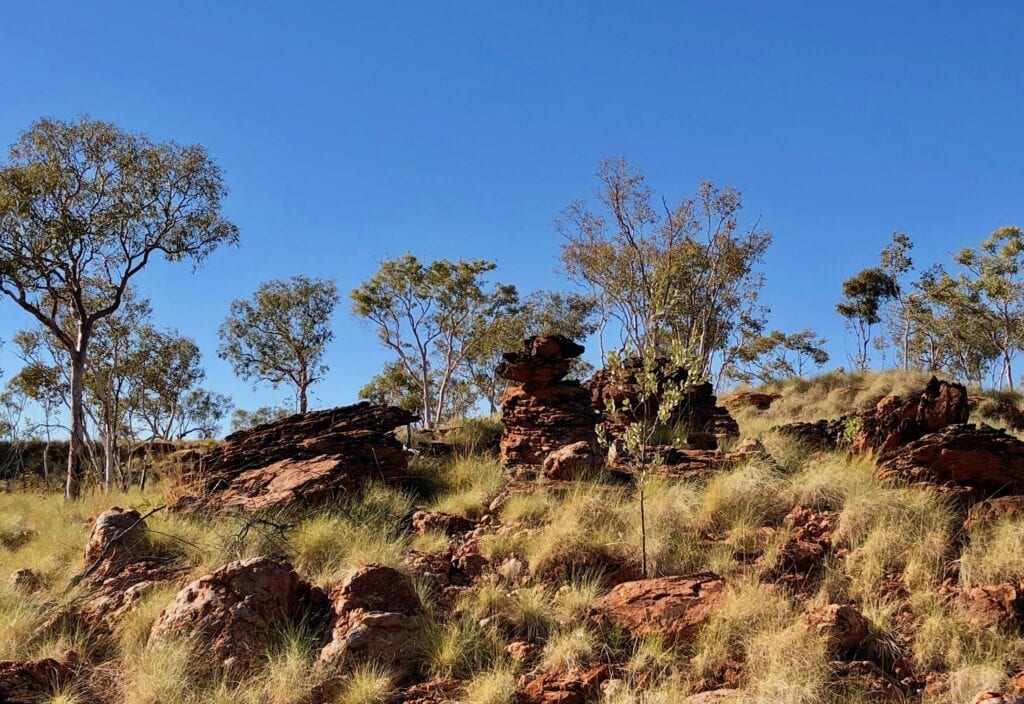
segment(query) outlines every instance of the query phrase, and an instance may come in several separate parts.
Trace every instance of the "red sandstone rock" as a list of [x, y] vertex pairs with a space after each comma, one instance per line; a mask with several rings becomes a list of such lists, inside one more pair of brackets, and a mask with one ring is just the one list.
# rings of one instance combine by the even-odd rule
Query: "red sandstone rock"
[[549, 454], [563, 447], [580, 442], [596, 445], [595, 426], [599, 419], [589, 403], [589, 392], [576, 382], [561, 381], [569, 367], [569, 360], [583, 352], [582, 347], [561, 336], [542, 336], [525, 340], [523, 352], [505, 354], [505, 361], [496, 369], [499, 376], [519, 383], [507, 389], [501, 400], [503, 429], [500, 445], [501, 463], [507, 467], [540, 467]]
[[51, 658], [22, 661], [0, 661], [0, 702], [30, 702], [45, 701], [73, 679], [78, 666], [78, 655], [72, 651], [68, 651], [59, 660]]
[[85, 559], [87, 567], [99, 562], [93, 574], [99, 576], [114, 572], [146, 555], [150, 548], [150, 544], [144, 523], [138, 511], [115, 506], [100, 514], [94, 521], [90, 537], [85, 549]]
[[410, 580], [395, 569], [381, 565], [370, 565], [355, 572], [331, 591], [333, 617], [330, 640], [321, 652], [320, 659], [329, 663], [345, 657], [363, 662], [378, 662], [393, 665], [407, 674], [415, 665], [409, 651], [415, 631], [415, 616], [422, 610], [420, 600]]
[[227, 564], [211, 574], [191, 582], [178, 593], [155, 621], [150, 634], [151, 643], [186, 637], [197, 639], [209, 665], [233, 672], [244, 672], [257, 663], [255, 658], [262, 656], [274, 633], [290, 623], [297, 623], [304, 618], [321, 619], [327, 612], [327, 600], [322, 591], [302, 581], [297, 573], [287, 565], [265, 558], [253, 558]]
[[949, 426], [885, 453], [878, 458], [876, 472], [881, 479], [931, 483], [942, 486], [966, 487], [988, 494], [1017, 492], [1024, 484], [1024, 442], [1002, 431], [984, 425], [963, 424]]
[[881, 704], [898, 704], [904, 702], [906, 698], [895, 678], [870, 660], [859, 661], [836, 661], [831, 663], [831, 668], [835, 682], [834, 687], [838, 693], [849, 695], [852, 701], [862, 701], [857, 696], [866, 697], [865, 701]]
[[1002, 584], [971, 587], [964, 587], [957, 596], [957, 603], [971, 625], [977, 628], [1018, 628], [1024, 615], [1024, 594], [1018, 584], [1002, 583]]
[[723, 406], [729, 410], [734, 411], [743, 408], [753, 408], [759, 411], [768, 410], [775, 401], [783, 397], [778, 394], [765, 393], [746, 391], [748, 392], [736, 392], [727, 397], [723, 401]]
[[812, 423], [806, 422], [796, 422], [773, 427], [770, 431], [797, 440], [811, 449], [828, 451], [835, 450], [846, 443], [847, 417], [834, 420], [820, 420]]
[[441, 532], [448, 536], [452, 536], [473, 530], [474, 524], [468, 519], [461, 516], [435, 511], [420, 510], [415, 512], [411, 519], [412, 527], [421, 535], [431, 531]]
[[1024, 495], [1016, 495], [993, 498], [981, 501], [973, 505], [969, 510], [968, 516], [964, 523], [964, 529], [969, 532], [973, 532], [989, 526], [999, 521], [1017, 518], [1024, 515]]
[[888, 396], [879, 401], [875, 409], [861, 415], [861, 426], [853, 442], [852, 451], [858, 454], [884, 454], [900, 446], [951, 425], [966, 423], [970, 412], [967, 393], [964, 385], [941, 381], [933, 376], [922, 392], [905, 399], [898, 396]]
[[600, 466], [600, 459], [594, 454], [592, 445], [584, 440], [555, 450], [548, 454], [544, 461], [542, 471], [543, 476], [550, 479], [569, 481], [583, 476], [591, 472]]
[[400, 443], [391, 435], [391, 431], [416, 420], [415, 416], [401, 409], [364, 403], [292, 416], [279, 421], [235, 433], [201, 457], [196, 469], [184, 477], [189, 494], [175, 503], [173, 510], [231, 510], [254, 511], [318, 505], [351, 491], [368, 479], [389, 481], [404, 477], [407, 472], [407, 458]]
[[548, 671], [527, 682], [522, 688], [516, 701], [520, 704], [582, 704], [592, 700], [600, 694], [600, 685], [611, 675], [607, 664], [595, 664], [582, 669]]
[[839, 659], [855, 651], [869, 635], [869, 626], [867, 621], [857, 609], [849, 605], [830, 604], [822, 607], [814, 608], [805, 613], [805, 619], [814, 631], [825, 637], [829, 654], [835, 659]]
[[42, 577], [36, 572], [30, 569], [22, 568], [12, 573], [8, 581], [12, 590], [18, 592], [25, 594], [29, 594], [37, 591], [43, 587], [44, 583]]
[[596, 611], [616, 625], [629, 631], [634, 638], [640, 639], [650, 635], [660, 636], [668, 643], [681, 645], [692, 641], [713, 611], [721, 602], [725, 594], [726, 584], [722, 578], [710, 572], [691, 575], [646, 579], [619, 584], [596, 604]]

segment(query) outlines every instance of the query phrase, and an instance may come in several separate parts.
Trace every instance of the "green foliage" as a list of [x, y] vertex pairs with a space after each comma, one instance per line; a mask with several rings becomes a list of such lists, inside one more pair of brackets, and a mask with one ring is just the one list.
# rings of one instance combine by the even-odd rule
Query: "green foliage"
[[328, 369], [323, 360], [327, 345], [334, 338], [329, 319], [339, 299], [337, 287], [333, 280], [318, 279], [299, 275], [287, 280], [273, 280], [261, 284], [251, 300], [233, 300], [229, 316], [219, 330], [221, 342], [218, 355], [231, 363], [236, 374], [255, 383], [266, 381], [276, 388], [282, 383], [294, 385], [298, 412], [308, 412], [308, 388], [322, 378]]
[[843, 299], [836, 307], [837, 312], [846, 319], [849, 327], [856, 333], [858, 341], [858, 350], [854, 358], [855, 366], [862, 371], [867, 369], [869, 359], [868, 346], [871, 341], [873, 326], [881, 321], [881, 311], [886, 302], [898, 296], [900, 291], [899, 285], [892, 275], [880, 267], [874, 267], [863, 270], [843, 283]]
[[[376, 274], [351, 293], [354, 314], [368, 322], [376, 331], [382, 344], [397, 355], [397, 362], [410, 380], [414, 378], [420, 389], [422, 419], [425, 427], [432, 428], [445, 418], [448, 413], [452, 386], [459, 382], [459, 373], [490, 352], [490, 343], [498, 333], [504, 318], [517, 310], [520, 298], [514, 286], [503, 284], [489, 285], [483, 277], [497, 267], [491, 262], [480, 260], [459, 260], [455, 262], [444, 259], [425, 264], [410, 253], [398, 258], [384, 260]], [[393, 379], [386, 386], [381, 380], [375, 386], [394, 387]]]

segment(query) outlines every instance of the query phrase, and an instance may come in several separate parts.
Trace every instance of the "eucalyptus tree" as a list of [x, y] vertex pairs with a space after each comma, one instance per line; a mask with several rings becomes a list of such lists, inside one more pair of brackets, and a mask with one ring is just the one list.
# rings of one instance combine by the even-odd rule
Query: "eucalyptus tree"
[[[154, 143], [145, 135], [125, 131], [110, 123], [83, 118], [72, 123], [44, 118], [32, 124], [11, 147], [6, 161], [0, 164], [0, 290], [53, 335], [70, 358], [70, 441], [65, 496], [78, 497], [85, 442], [84, 379], [91, 342], [98, 323], [118, 311], [130, 282], [158, 255], [169, 261], [191, 260], [196, 265], [222, 244], [238, 242], [238, 228], [221, 214], [221, 203], [226, 191], [220, 169], [200, 145], [183, 146], [173, 142]], [[73, 327], [69, 331], [58, 319], [62, 309], [71, 316]]]
[[842, 283], [843, 298], [836, 306], [837, 311], [847, 322], [847, 327], [855, 333], [857, 340], [857, 350], [853, 358], [854, 363], [859, 370], [866, 370], [869, 362], [869, 345], [872, 339], [874, 326], [881, 322], [883, 306], [898, 295], [899, 287], [897, 282], [890, 274], [880, 267], [873, 267], [862, 270]]
[[508, 316], [515, 313], [519, 304], [519, 296], [514, 286], [486, 281], [485, 276], [497, 267], [494, 263], [481, 260], [459, 260], [454, 262], [443, 259], [424, 264], [410, 253], [401, 257], [384, 260], [376, 274], [351, 293], [353, 312], [375, 329], [382, 344], [393, 352], [405, 373], [416, 382], [420, 389], [423, 427], [430, 429], [443, 419], [452, 398], [465, 394], [459, 375], [469, 361], [485, 353], [498, 328]]
[[260, 285], [251, 300], [232, 300], [229, 316], [220, 328], [219, 356], [231, 363], [236, 374], [255, 383], [268, 382], [274, 389], [284, 382], [294, 386], [298, 412], [308, 412], [308, 389], [323, 377], [329, 369], [323, 361], [327, 346], [333, 338], [330, 317], [340, 298], [335, 281], [298, 275], [288, 280], [271, 280]]
[[737, 342], [741, 318], [763, 314], [757, 302], [764, 277], [756, 270], [773, 238], [757, 224], [742, 228], [738, 220], [742, 207], [741, 193], [732, 187], [720, 188], [710, 181], [701, 182], [695, 195], [669, 205], [665, 198], [657, 199], [642, 174], [620, 157], [602, 161], [597, 173], [600, 184], [596, 204], [578, 200], [565, 209], [554, 226], [564, 240], [560, 259], [569, 278], [591, 289], [604, 319], [615, 321], [621, 331], [623, 347], [643, 356], [662, 354], [681, 346], [693, 350], [700, 376], [709, 377], [717, 356], [729, 356], [729, 347]]

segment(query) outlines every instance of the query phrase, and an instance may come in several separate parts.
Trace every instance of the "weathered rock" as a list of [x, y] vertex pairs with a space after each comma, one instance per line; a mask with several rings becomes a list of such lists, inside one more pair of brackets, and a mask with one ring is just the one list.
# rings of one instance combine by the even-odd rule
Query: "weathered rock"
[[967, 518], [964, 523], [964, 529], [969, 532], [973, 532], [989, 526], [999, 521], [1017, 518], [1024, 516], [1024, 495], [1013, 495], [993, 498], [978, 502], [970, 507]]
[[966, 423], [970, 412], [966, 388], [962, 385], [939, 380], [933, 376], [922, 392], [907, 398], [888, 396], [879, 401], [874, 410], [860, 415], [861, 425], [853, 442], [852, 451], [858, 454], [885, 454], [904, 444], [914, 441], [927, 434], [936, 432], [950, 425]]
[[825, 637], [829, 654], [835, 659], [840, 659], [853, 652], [862, 644], [869, 634], [869, 626], [867, 621], [857, 609], [850, 605], [830, 604], [822, 607], [812, 608], [804, 614], [805, 619], [814, 631]]
[[145, 525], [138, 511], [114, 506], [98, 515], [94, 522], [84, 555], [87, 567], [96, 566], [92, 573], [99, 577], [115, 572], [147, 555], [150, 545]]
[[796, 505], [783, 520], [783, 524], [789, 531], [789, 537], [780, 550], [778, 557], [765, 576], [801, 593], [813, 590], [824, 569], [825, 559], [832, 549], [832, 533], [838, 521], [838, 515], [834, 512]]
[[877, 462], [876, 472], [881, 479], [928, 483], [948, 487], [967, 487], [988, 494], [1016, 493], [1024, 483], [1024, 442], [1002, 431], [984, 425], [961, 424], [948, 426], [881, 455]]
[[539, 654], [539, 649], [537, 645], [526, 641], [515, 641], [505, 646], [505, 651], [515, 662], [526, 663], [532, 661]]
[[[690, 479], [705, 479], [716, 473], [753, 460], [772, 460], [761, 442], [749, 437], [730, 451], [683, 449], [668, 445], [659, 445], [648, 448], [648, 452], [657, 460], [655, 466], [657, 473], [664, 476], [679, 477]], [[622, 441], [614, 441], [609, 448], [608, 463], [612, 467], [630, 470], [635, 468], [636, 463], [633, 457], [626, 452]]]
[[18, 592], [25, 594], [29, 594], [37, 591], [43, 587], [44, 583], [42, 577], [36, 572], [27, 568], [23, 568], [17, 570], [11, 574], [8, 581], [12, 590]]
[[454, 701], [458, 701], [456, 695], [463, 686], [461, 681], [450, 678], [436, 679], [409, 686], [396, 694], [393, 699], [389, 699], [389, 704], [450, 704]]
[[333, 662], [343, 657], [357, 661], [387, 663], [407, 674], [416, 665], [408, 652], [415, 634], [416, 616], [423, 608], [411, 580], [393, 568], [375, 564], [359, 569], [331, 591], [333, 615], [330, 640], [320, 653], [321, 661]]
[[[646, 419], [657, 418], [663, 394], [671, 389], [682, 392], [682, 399], [675, 407], [668, 421], [669, 426], [686, 426], [692, 432], [707, 432], [720, 439], [739, 437], [739, 427], [726, 408], [718, 406], [712, 385], [708, 382], [687, 386], [689, 375], [685, 368], [673, 365], [668, 359], [655, 360], [658, 392], [641, 401], [643, 393], [639, 380], [643, 373], [643, 361], [636, 356], [624, 360], [617, 370], [601, 369], [584, 385], [590, 390], [592, 407], [604, 416], [604, 426], [610, 438], [621, 438], [629, 424]], [[608, 408], [614, 406], [617, 412], [609, 415]]]
[[744, 408], [753, 408], [759, 411], [763, 411], [768, 410], [773, 403], [783, 397], [779, 394], [765, 393], [747, 391], [745, 392], [736, 392], [727, 397], [723, 401], [723, 406], [729, 410], [733, 411]]
[[1020, 627], [1024, 616], [1024, 595], [1019, 584], [1003, 583], [1002, 584], [968, 587], [961, 588], [957, 598], [957, 604], [969, 623], [976, 628], [990, 628], [999, 627], [1008, 629]]
[[570, 360], [579, 356], [585, 351], [584, 347], [561, 335], [542, 335], [529, 338], [524, 341], [524, 350], [520, 352], [511, 352], [503, 354], [503, 360], [497, 368], [497, 374], [501, 377], [518, 383], [539, 386], [547, 386], [563, 379], [570, 369]]
[[794, 439], [811, 449], [829, 451], [837, 449], [845, 444], [847, 427], [847, 418], [843, 417], [835, 420], [820, 420], [812, 423], [806, 422], [796, 422], [773, 427], [770, 431]]
[[70, 683], [75, 676], [79, 663], [77, 654], [69, 650], [60, 659], [48, 658], [36, 660], [12, 661], [0, 661], [0, 702], [27, 702], [47, 701], [63, 687]]
[[518, 704], [582, 704], [592, 700], [600, 694], [600, 684], [610, 677], [610, 670], [607, 664], [594, 664], [586, 668], [545, 672], [524, 684], [517, 698]]
[[1024, 411], [1011, 401], [1004, 399], [980, 399], [971, 396], [972, 413], [979, 418], [1004, 423], [1009, 429], [1017, 431], [1024, 430]]
[[583, 476], [597, 469], [601, 463], [599, 458], [595, 455], [592, 444], [585, 441], [581, 441], [558, 449], [548, 454], [543, 463], [542, 472], [543, 476], [549, 479], [569, 481]]
[[524, 341], [524, 352], [504, 354], [505, 360], [496, 370], [500, 376], [519, 383], [506, 390], [501, 400], [503, 430], [500, 445], [501, 463], [507, 467], [541, 467], [549, 454], [563, 447], [581, 442], [596, 446], [596, 425], [599, 417], [590, 406], [590, 393], [576, 382], [562, 380], [569, 368], [570, 360], [583, 352], [582, 347], [561, 336], [538, 336]]
[[325, 617], [328, 610], [326, 595], [320, 590], [304, 582], [290, 566], [267, 558], [253, 558], [230, 563], [213, 572], [190, 583], [176, 595], [155, 621], [150, 634], [151, 643], [186, 637], [195, 639], [205, 655], [204, 661], [213, 667], [232, 672], [243, 672], [249, 669], [265, 651], [273, 635], [283, 627], [304, 620], [314, 622]]
[[434, 511], [418, 510], [411, 517], [412, 528], [421, 535], [435, 530], [448, 536], [452, 536], [472, 530], [474, 526], [473, 522], [461, 516], [442, 512]]
[[414, 415], [402, 409], [363, 402], [354, 405], [290, 416], [282, 420], [232, 434], [201, 457], [196, 468], [184, 475], [184, 483], [188, 494], [173, 505], [172, 510], [222, 510], [253, 511], [319, 505], [355, 489], [367, 479], [388, 481], [403, 478], [407, 472], [407, 460], [404, 449], [390, 431], [417, 420]]
[[713, 451], [718, 449], [718, 441], [713, 433], [701, 431], [688, 434], [686, 441], [688, 449], [695, 450]]
[[658, 635], [668, 643], [679, 645], [691, 642], [716, 607], [721, 603], [726, 591], [726, 581], [712, 573], [646, 579], [619, 584], [596, 604], [597, 613], [629, 632], [636, 639]]
[[868, 702], [880, 704], [895, 704], [905, 701], [905, 696], [896, 679], [873, 662], [868, 660], [857, 661], [835, 661], [831, 663], [835, 691], [850, 697], [850, 701], [861, 701], [855, 697], [862, 696]]

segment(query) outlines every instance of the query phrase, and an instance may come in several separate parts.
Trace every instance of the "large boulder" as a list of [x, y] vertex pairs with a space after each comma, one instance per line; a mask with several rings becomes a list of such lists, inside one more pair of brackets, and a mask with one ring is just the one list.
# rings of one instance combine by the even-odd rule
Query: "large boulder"
[[843, 417], [838, 419], [828, 420], [823, 419], [813, 422], [795, 422], [772, 427], [771, 432], [797, 441], [809, 449], [816, 450], [830, 451], [835, 450], [843, 446], [846, 441], [848, 417]]
[[972, 532], [989, 527], [1000, 521], [1015, 519], [1024, 516], [1024, 495], [1012, 495], [993, 498], [978, 502], [971, 506], [963, 526], [965, 531]]
[[626, 630], [636, 639], [658, 635], [668, 644], [683, 645], [692, 641], [711, 614], [721, 603], [726, 593], [726, 581], [714, 573], [700, 573], [695, 575], [652, 578], [622, 583], [615, 587], [596, 604], [597, 615]]
[[542, 470], [543, 476], [549, 479], [560, 480], [572, 480], [590, 473], [601, 465], [600, 459], [595, 455], [592, 445], [584, 440], [552, 451], [545, 459]]
[[320, 653], [320, 660], [334, 662], [343, 658], [365, 662], [387, 663], [407, 675], [415, 665], [409, 651], [416, 631], [416, 617], [422, 610], [421, 602], [410, 579], [393, 568], [373, 564], [356, 571], [331, 591], [332, 615], [330, 640]]
[[1024, 443], [1003, 431], [984, 425], [959, 424], [948, 426], [883, 454], [877, 459], [876, 473], [881, 479], [921, 482], [947, 487], [966, 487], [984, 495], [1017, 493], [1024, 485]]
[[804, 618], [813, 630], [824, 637], [829, 655], [834, 659], [841, 659], [855, 651], [869, 635], [869, 624], [863, 615], [853, 606], [846, 604], [830, 604], [824, 606], [812, 608], [805, 613]]
[[582, 442], [592, 446], [597, 442], [595, 427], [600, 417], [590, 406], [590, 393], [576, 382], [563, 380], [572, 360], [583, 352], [583, 347], [560, 335], [545, 335], [525, 339], [522, 351], [504, 354], [504, 361], [497, 368], [497, 375], [516, 383], [508, 388], [501, 398], [503, 429], [500, 444], [501, 463], [508, 468], [540, 468], [549, 454], [563, 447]]
[[145, 524], [140, 513], [133, 509], [126, 509], [116, 506], [99, 514], [94, 521], [84, 556], [87, 568], [92, 570], [93, 575], [101, 576], [118, 571], [128, 564], [137, 561], [147, 555], [151, 547]]
[[173, 510], [221, 510], [252, 511], [321, 505], [356, 488], [368, 479], [387, 481], [400, 479], [407, 475], [407, 458], [402, 446], [392, 434], [393, 430], [417, 420], [416, 416], [400, 408], [363, 403], [293, 416], [278, 421], [235, 433], [201, 456], [195, 468], [184, 475], [185, 495], [172, 506]]
[[284, 627], [302, 622], [314, 623], [326, 616], [328, 609], [327, 597], [321, 590], [304, 582], [290, 566], [267, 558], [260, 557], [233, 562], [188, 584], [172, 600], [157, 618], [151, 630], [150, 641], [156, 642], [179, 639], [192, 639], [204, 655], [204, 661], [211, 666], [227, 672], [244, 672], [252, 667], [266, 650], [273, 636]]
[[939, 380], [933, 376], [922, 391], [909, 397], [888, 396], [880, 400], [874, 410], [860, 415], [861, 425], [853, 441], [852, 451], [857, 454], [884, 454], [900, 446], [951, 425], [966, 423], [970, 412], [967, 390], [963, 385]]
[[783, 397], [778, 394], [749, 391], [734, 392], [723, 400], [724, 407], [731, 411], [734, 411], [746, 408], [752, 408], [758, 411], [763, 411], [768, 410], [775, 401]]

